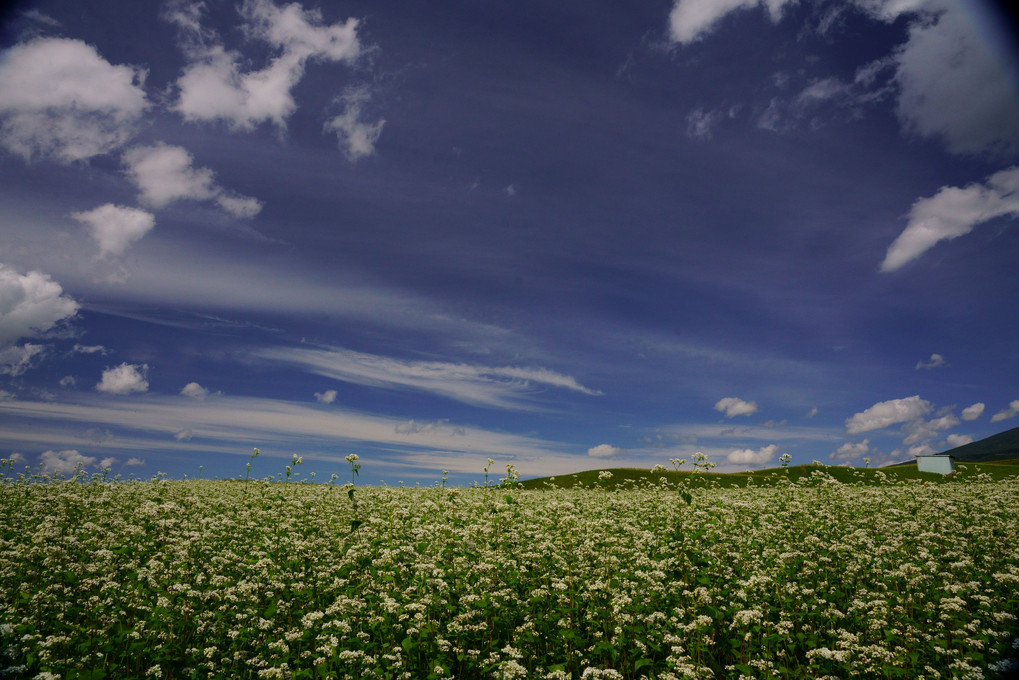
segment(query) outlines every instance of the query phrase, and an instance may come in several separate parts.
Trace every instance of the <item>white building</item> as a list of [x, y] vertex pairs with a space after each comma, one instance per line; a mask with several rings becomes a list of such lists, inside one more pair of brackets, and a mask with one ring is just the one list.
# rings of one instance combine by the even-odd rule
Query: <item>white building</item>
[[925, 455], [917, 456], [916, 460], [918, 471], [942, 474], [951, 474], [954, 470], [954, 458], [949, 455], [937, 454], [939, 455]]

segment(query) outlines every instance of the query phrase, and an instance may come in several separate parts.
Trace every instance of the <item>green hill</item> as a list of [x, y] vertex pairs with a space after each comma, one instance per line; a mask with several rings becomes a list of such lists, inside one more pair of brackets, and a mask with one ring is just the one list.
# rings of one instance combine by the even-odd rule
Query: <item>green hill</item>
[[953, 456], [957, 461], [972, 462], [990, 462], [1010, 460], [1019, 458], [1019, 427], [946, 451], [945, 454]]
[[[529, 489], [566, 488], [583, 487], [587, 488], [620, 489], [659, 483], [663, 476], [670, 485], [689, 484], [691, 488], [743, 486], [750, 484], [765, 485], [782, 484], [788, 479], [794, 482], [821, 471], [843, 483], [878, 485], [916, 479], [937, 483], [966, 480], [983, 474], [995, 480], [1019, 475], [1019, 460], [974, 462], [961, 460], [955, 475], [949, 476], [918, 471], [914, 462], [876, 469], [835, 466], [798, 465], [785, 468], [771, 468], [750, 472], [728, 473], [698, 473], [669, 471], [653, 473], [646, 469], [616, 468], [605, 470], [590, 470], [558, 476], [521, 480], [520, 486]], [[609, 471], [613, 475], [607, 479], [599, 479], [599, 472]]]

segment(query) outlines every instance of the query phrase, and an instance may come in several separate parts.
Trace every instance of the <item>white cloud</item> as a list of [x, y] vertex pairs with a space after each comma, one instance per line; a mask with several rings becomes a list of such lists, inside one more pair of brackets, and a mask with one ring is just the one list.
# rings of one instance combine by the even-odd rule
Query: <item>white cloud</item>
[[922, 444], [910, 447], [906, 452], [907, 455], [913, 457], [924, 455], [932, 455], [936, 453], [935, 449], [927, 443]]
[[37, 359], [41, 359], [45, 352], [45, 346], [29, 343], [7, 347], [0, 347], [0, 375], [8, 375], [15, 377], [23, 374], [33, 366]]
[[925, 369], [929, 369], [947, 366], [948, 364], [942, 355], [935, 353], [931, 355], [930, 360], [926, 362], [922, 361], [918, 361], [915, 367], [915, 370]]
[[386, 120], [379, 120], [372, 123], [362, 121], [362, 105], [368, 98], [367, 91], [362, 89], [344, 98], [346, 105], [344, 113], [329, 120], [324, 125], [324, 132], [335, 132], [340, 146], [351, 163], [355, 162], [361, 158], [373, 154], [375, 146]]
[[108, 350], [102, 345], [98, 345], [88, 346], [80, 344], [75, 344], [71, 351], [72, 354], [93, 354], [98, 353], [104, 355], [108, 353]]
[[971, 184], [963, 188], [953, 187], [943, 187], [932, 197], [919, 199], [912, 207], [906, 228], [889, 247], [880, 270], [886, 272], [894, 271], [918, 257], [941, 241], [954, 239], [969, 233], [979, 224], [1000, 217], [1019, 217], [1019, 166], [1014, 166], [990, 176], [985, 184]]
[[337, 396], [337, 390], [327, 390], [321, 393], [317, 392], [313, 394], [319, 402], [326, 404], [330, 404], [334, 402]]
[[296, 2], [280, 8], [268, 0], [248, 0], [239, 7], [244, 23], [241, 28], [249, 38], [263, 42], [279, 53], [262, 70], [242, 71], [243, 58], [239, 53], [225, 49], [214, 35], [201, 28], [200, 5], [172, 10], [168, 17], [184, 30], [184, 47], [191, 61], [177, 82], [179, 95], [174, 107], [186, 120], [201, 121], [223, 120], [236, 129], [251, 129], [264, 121], [285, 129], [287, 118], [297, 109], [291, 91], [303, 77], [307, 62], [311, 60], [352, 63], [362, 53], [356, 30], [358, 22], [354, 19], [324, 26], [319, 10], [305, 10]]
[[946, 444], [951, 448], [960, 447], [973, 442], [973, 438], [969, 435], [949, 434], [946, 438]]
[[999, 422], [1016, 416], [1019, 412], [1019, 400], [1014, 400], [1009, 405], [1009, 407], [1000, 411], [991, 417], [991, 423]]
[[818, 414], [819, 410], [817, 407], [812, 407], [807, 413], [805, 417], [809, 419], [812, 418]]
[[13, 465], [20, 466], [27, 464], [27, 459], [24, 454], [18, 452], [14, 452], [8, 457], [8, 461]]
[[78, 312], [79, 304], [64, 294], [60, 285], [41, 272], [33, 271], [23, 275], [0, 262], [0, 348], [12, 345], [17, 340], [24, 337], [37, 337], [48, 331], [61, 321], [71, 318]]
[[775, 453], [778, 449], [778, 445], [773, 444], [763, 447], [755, 451], [752, 449], [732, 450], [727, 456], [727, 462], [731, 464], [750, 465], [763, 465], [769, 462], [773, 459]]
[[687, 135], [692, 138], [708, 140], [712, 137], [714, 129], [723, 117], [723, 113], [719, 110], [707, 111], [702, 108], [697, 108], [689, 113], [686, 118], [687, 126]]
[[832, 452], [829, 456], [830, 460], [847, 461], [856, 459], [870, 452], [869, 439], [866, 439], [859, 443], [848, 442], [841, 445], [836, 451]]
[[240, 219], [248, 219], [253, 217], [259, 213], [263, 206], [262, 202], [255, 198], [243, 196], [238, 194], [220, 193], [216, 198], [216, 202], [224, 211], [233, 216]]
[[518, 188], [516, 184], [508, 184], [504, 189], [504, 193], [509, 197], [514, 197], [518, 192]]
[[141, 192], [140, 200], [152, 208], [162, 208], [176, 200], [193, 200], [200, 201], [214, 199], [227, 212], [237, 217], [252, 217], [261, 210], [261, 203], [256, 199], [228, 193], [214, 181], [214, 173], [206, 168], [194, 168], [192, 155], [184, 147], [169, 145], [161, 142], [150, 146], [136, 146], [126, 151], [123, 157], [128, 175]]
[[930, 412], [932, 408], [932, 404], [916, 395], [907, 398], [897, 399], [880, 402], [862, 412], [855, 414], [845, 421], [848, 434], [857, 434], [887, 427], [893, 424], [903, 423], [918, 419]]
[[38, 38], [9, 48], [0, 57], [0, 145], [28, 160], [35, 156], [44, 156], [68, 163], [106, 153], [124, 144], [134, 134], [134, 124], [148, 106], [141, 85], [145, 76], [144, 71], [128, 66], [115, 66], [103, 59], [94, 48], [79, 40], [56, 38]]
[[127, 169], [127, 174], [140, 190], [142, 202], [154, 208], [162, 208], [174, 201], [183, 199], [204, 200], [216, 196], [212, 171], [206, 168], [193, 168], [191, 155], [185, 148], [160, 143], [150, 146], [137, 146], [127, 150], [122, 156]]
[[95, 465], [96, 461], [95, 457], [81, 455], [77, 450], [69, 450], [55, 451], [49, 450], [41, 454], [40, 459], [41, 466], [49, 473], [69, 474], [73, 472], [79, 467], [83, 468]]
[[[417, 428], [401, 433], [398, 428], [406, 428], [406, 420], [338, 408], [322, 409], [317, 405], [277, 400], [225, 396], [214, 401], [198, 402], [180, 399], [174, 395], [156, 395], [140, 400], [125, 400], [94, 393], [79, 393], [79, 402], [21, 401], [0, 402], [0, 439], [6, 442], [33, 441], [46, 423], [44, 435], [50, 442], [60, 439], [65, 428], [76, 433], [80, 423], [131, 429], [147, 436], [119, 438], [108, 445], [113, 450], [130, 451], [132, 456], [156, 447], [233, 454], [250, 446], [267, 447], [270, 441], [278, 451], [311, 447], [324, 452], [350, 444], [366, 443], [387, 451], [400, 451], [400, 466], [419, 465], [426, 470], [444, 469], [477, 473], [483, 467], [485, 457], [512, 461], [527, 474], [557, 474], [575, 469], [588, 457], [565, 452], [567, 445], [533, 437], [474, 427], [449, 425]], [[342, 464], [342, 452], [333, 461]]]
[[294, 348], [266, 348], [252, 352], [255, 358], [299, 367], [311, 373], [342, 381], [390, 389], [410, 389], [430, 392], [466, 403], [501, 408], [526, 408], [520, 401], [537, 387], [552, 387], [593, 395], [602, 394], [582, 385], [573, 378], [547, 369], [534, 367], [490, 366], [432, 361], [410, 361], [336, 348], [322, 350]]
[[898, 114], [905, 128], [920, 135], [943, 139], [949, 151], [958, 154], [1005, 153], [1019, 149], [1019, 97], [1014, 80], [1017, 75], [1012, 57], [994, 54], [989, 33], [996, 28], [991, 25], [979, 30], [962, 3], [938, 3], [918, 15], [910, 24], [908, 41], [893, 55], [896, 66], [895, 80], [899, 89]]
[[981, 416], [985, 409], [985, 404], [979, 402], [963, 409], [961, 413], [962, 420], [967, 421], [972, 421], [977, 419]]
[[734, 11], [751, 9], [761, 6], [766, 7], [773, 22], [777, 22], [781, 18], [782, 8], [792, 0], [676, 0], [669, 17], [670, 36], [674, 41], [685, 44], [691, 43], [699, 39], [714, 28], [722, 18]]
[[102, 459], [99, 463], [99, 468], [111, 468], [117, 461], [117, 459], [113, 457], [107, 457]]
[[204, 400], [209, 395], [209, 391], [196, 382], [190, 382], [181, 389], [180, 394], [197, 400]]
[[961, 422], [955, 416], [949, 413], [947, 415], [927, 421], [920, 419], [914, 420], [905, 424], [903, 430], [907, 435], [903, 441], [903, 445], [908, 446], [923, 442], [927, 442], [936, 437], [939, 432], [949, 429], [958, 425]]
[[100, 256], [104, 257], [108, 255], [121, 256], [130, 244], [140, 239], [154, 227], [155, 221], [152, 214], [140, 209], [116, 205], [108, 203], [89, 211], [71, 213], [72, 217], [88, 227], [90, 234], [100, 247]]
[[75, 386], [77, 381], [75, 377], [69, 375], [64, 377], [59, 381], [59, 385], [64, 388], [70, 388]]
[[622, 449], [606, 444], [601, 444], [587, 450], [587, 455], [591, 457], [603, 459], [611, 458], [621, 453]]
[[146, 463], [144, 460], [137, 457], [132, 457], [128, 459], [123, 463], [123, 467], [131, 467], [142, 466]]
[[122, 395], [147, 391], [149, 384], [146, 378], [148, 368], [147, 364], [133, 364], [123, 363], [119, 366], [104, 370], [101, 381], [95, 386], [97, 391], [111, 394]]
[[[845, 85], [830, 77], [814, 81], [793, 104], [802, 105], [838, 99], [849, 103], [866, 104], [894, 94], [899, 121], [906, 132], [942, 139], [951, 153], [1005, 155], [1019, 148], [1019, 94], [1016, 90], [1017, 66], [1010, 54], [1012, 38], [999, 20], [978, 16], [989, 11], [978, 4], [970, 7], [965, 3], [930, 0], [856, 0], [848, 5], [874, 20], [886, 23], [905, 22], [908, 36], [896, 49], [860, 68], [853, 85]], [[766, 7], [773, 23], [781, 19], [784, 7], [795, 0], [675, 0], [669, 19], [670, 39], [681, 44], [691, 44], [717, 28], [723, 18], [734, 12]], [[778, 131], [783, 117], [778, 100], [773, 100], [765, 115], [758, 120], [761, 127]], [[831, 39], [831, 26], [835, 12], [817, 13], [815, 31]]]
[[737, 415], [750, 415], [756, 412], [758, 409], [756, 402], [752, 401], [748, 402], [738, 398], [732, 397], [728, 397], [720, 400], [714, 405], [714, 409], [724, 413], [726, 418], [731, 418]]

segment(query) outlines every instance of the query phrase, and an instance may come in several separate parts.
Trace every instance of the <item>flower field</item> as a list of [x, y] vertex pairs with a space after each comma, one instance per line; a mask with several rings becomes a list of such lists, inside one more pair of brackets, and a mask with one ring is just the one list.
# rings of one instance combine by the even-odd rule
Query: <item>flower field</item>
[[843, 483], [820, 471], [787, 484], [692, 488], [660, 483], [619, 490], [587, 489], [524, 490], [513, 485], [467, 488], [350, 487], [277, 481], [107, 481], [99, 477], [60, 481], [8, 476], [0, 488], [3, 521], [0, 561], [0, 677], [15, 678], [654, 678], [991, 678], [1015, 656], [1019, 590], [1019, 479], [940, 483]]

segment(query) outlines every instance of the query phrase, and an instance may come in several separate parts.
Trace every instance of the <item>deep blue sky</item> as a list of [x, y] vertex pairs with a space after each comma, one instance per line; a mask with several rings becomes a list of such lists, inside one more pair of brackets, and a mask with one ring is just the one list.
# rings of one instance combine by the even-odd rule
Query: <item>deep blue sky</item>
[[433, 482], [447, 469], [457, 482], [478, 479], [488, 457], [530, 476], [609, 466], [650, 466], [703, 451], [724, 470], [813, 461], [875, 465], [947, 448], [1019, 425], [1019, 344], [1016, 340], [1019, 234], [1019, 53], [1012, 21], [993, 4], [950, 1], [744, 1], [728, 12], [714, 2], [345, 2], [277, 4], [271, 0], [85, 3], [56, 0], [16, 4], [3, 15], [0, 96], [0, 454], [22, 465], [63, 471], [78, 463], [127, 475], [238, 476], [254, 446], [263, 450], [252, 474], [276, 475], [295, 453], [305, 475], [345, 474], [344, 455], [359, 454], [364, 482]]

